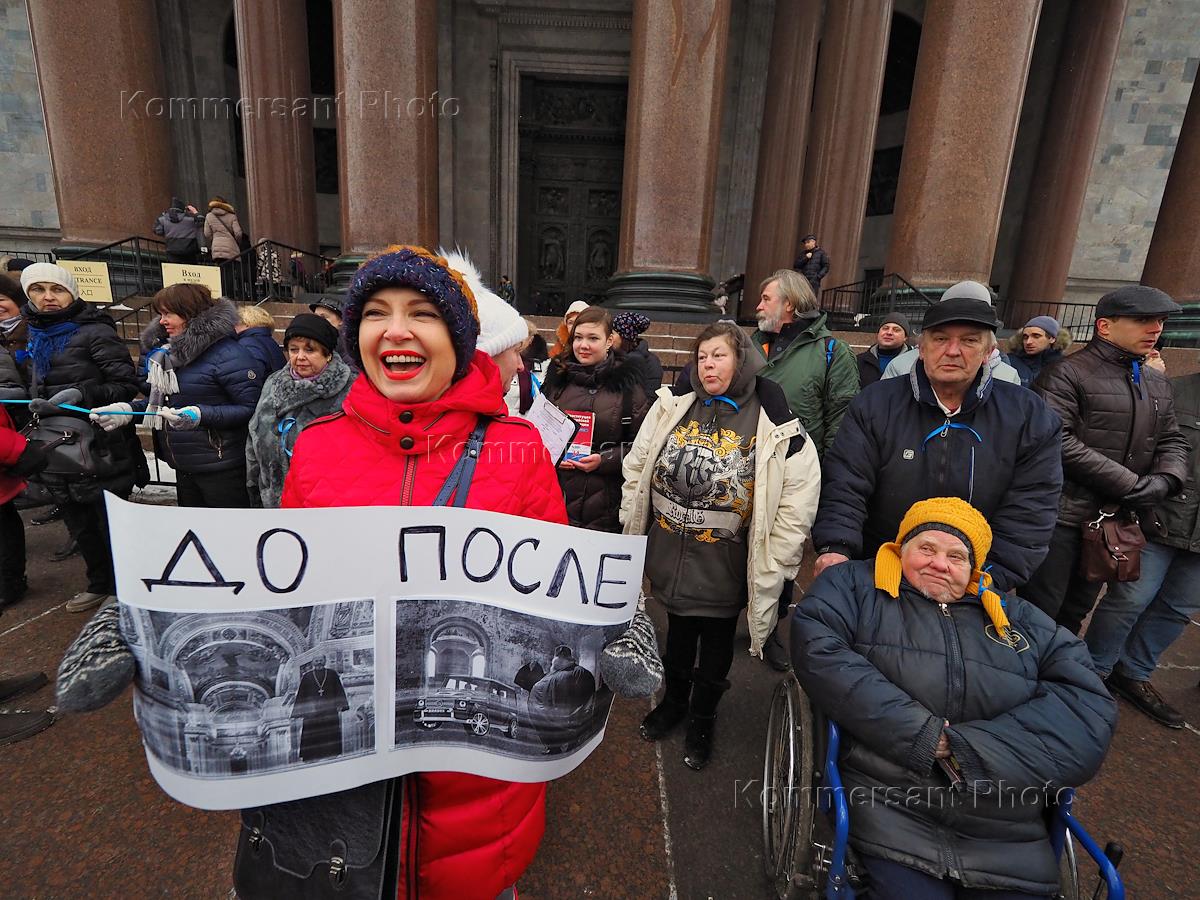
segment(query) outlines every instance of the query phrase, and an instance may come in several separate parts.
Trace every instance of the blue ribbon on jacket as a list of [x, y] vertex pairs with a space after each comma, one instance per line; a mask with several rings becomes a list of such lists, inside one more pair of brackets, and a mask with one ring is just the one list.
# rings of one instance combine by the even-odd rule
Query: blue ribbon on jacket
[[725, 403], [731, 406], [734, 411], [739, 411], [740, 407], [736, 402], [724, 395], [720, 395], [703, 400], [701, 405], [710, 406], [717, 401]]
[[[982, 444], [983, 440], [980, 434], [968, 425], [961, 423], [953, 423], [947, 420], [944, 424], [937, 427], [927, 434], [922, 442], [922, 451], [924, 451], [928, 442], [936, 436], [947, 437], [951, 430], [962, 430], [970, 433], [978, 443]], [[973, 444], [970, 449], [970, 457], [968, 493], [967, 502], [972, 504], [973, 498], [975, 459], [975, 449]]]
[[48, 327], [29, 326], [28, 358], [32, 359], [35, 373], [39, 381], [44, 379], [50, 368], [51, 359], [65, 348], [72, 336], [80, 327], [73, 321], [64, 321]]

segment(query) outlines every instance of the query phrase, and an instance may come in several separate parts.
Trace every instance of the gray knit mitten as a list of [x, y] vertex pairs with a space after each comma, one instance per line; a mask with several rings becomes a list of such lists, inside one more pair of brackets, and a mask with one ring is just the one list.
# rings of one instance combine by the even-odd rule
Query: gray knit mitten
[[59, 710], [67, 712], [87, 712], [99, 709], [114, 700], [133, 680], [136, 668], [135, 659], [120, 632], [120, 617], [118, 603], [114, 600], [104, 605], [84, 626], [65, 654], [60, 664], [57, 679], [57, 703]]
[[645, 596], [640, 596], [638, 609], [627, 630], [604, 649], [600, 661], [600, 670], [604, 681], [617, 695], [630, 699], [652, 697], [659, 688], [663, 679], [663, 665], [659, 652], [654, 625], [645, 610]]

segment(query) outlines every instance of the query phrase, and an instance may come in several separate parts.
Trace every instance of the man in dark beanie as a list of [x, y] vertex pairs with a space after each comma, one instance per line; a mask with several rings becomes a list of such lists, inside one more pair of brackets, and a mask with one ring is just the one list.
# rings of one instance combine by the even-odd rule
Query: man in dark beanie
[[1171, 387], [1165, 376], [1144, 363], [1161, 335], [1167, 317], [1181, 309], [1166, 293], [1148, 286], [1131, 285], [1106, 294], [1096, 303], [1095, 335], [1084, 348], [1041, 372], [1032, 387], [1061, 417], [1064, 483], [1048, 554], [1021, 594], [1076, 634], [1102, 591], [1103, 583], [1085, 580], [1078, 572], [1084, 524], [1098, 520], [1101, 509], [1121, 516], [1140, 515], [1143, 527], [1153, 528], [1155, 505], [1179, 492], [1187, 477], [1189, 444], [1177, 426]]
[[892, 312], [885, 316], [877, 332], [876, 343], [867, 350], [858, 355], [860, 389], [880, 380], [883, 372], [891, 361], [902, 352], [910, 347], [909, 343], [912, 333], [911, 324], [906, 316], [899, 312]]

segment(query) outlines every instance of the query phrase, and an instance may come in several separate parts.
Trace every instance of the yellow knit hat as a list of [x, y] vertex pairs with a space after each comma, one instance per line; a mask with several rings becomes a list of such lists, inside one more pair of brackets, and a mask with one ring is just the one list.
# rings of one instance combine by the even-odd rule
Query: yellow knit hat
[[940, 526], [964, 540], [972, 555], [972, 572], [967, 591], [978, 596], [1001, 637], [1007, 639], [1010, 624], [1004, 611], [1002, 598], [993, 589], [991, 576], [982, 570], [992, 542], [992, 531], [981, 513], [962, 499], [953, 497], [927, 499], [913, 504], [901, 522], [896, 540], [880, 546], [875, 559], [875, 586], [894, 598], [898, 597], [902, 570], [900, 554], [901, 545], [910, 537], [933, 526]]

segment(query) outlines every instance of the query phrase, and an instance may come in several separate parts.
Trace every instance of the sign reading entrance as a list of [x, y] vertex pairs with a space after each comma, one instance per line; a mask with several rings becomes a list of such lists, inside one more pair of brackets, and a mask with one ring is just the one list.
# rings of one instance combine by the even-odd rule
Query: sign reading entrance
[[113, 299], [107, 263], [95, 261], [85, 261], [59, 260], [57, 264], [74, 275], [79, 289], [80, 298], [88, 302], [97, 303], [112, 303]]
[[207, 287], [210, 291], [213, 298], [221, 297], [221, 278], [220, 269], [214, 266], [168, 263], [162, 263], [163, 287], [175, 284], [197, 284]]
[[500, 514], [447, 507], [386, 507], [270, 510], [183, 509], [130, 503], [107, 496], [123, 636], [137, 663], [134, 708], [152, 774], [166, 793], [187, 804], [206, 809], [234, 809], [312, 797], [415, 771], [458, 771], [512, 781], [543, 782], [571, 772], [601, 742], [613, 696], [598, 665], [605, 647], [625, 630], [638, 605], [646, 538], [595, 532]]

